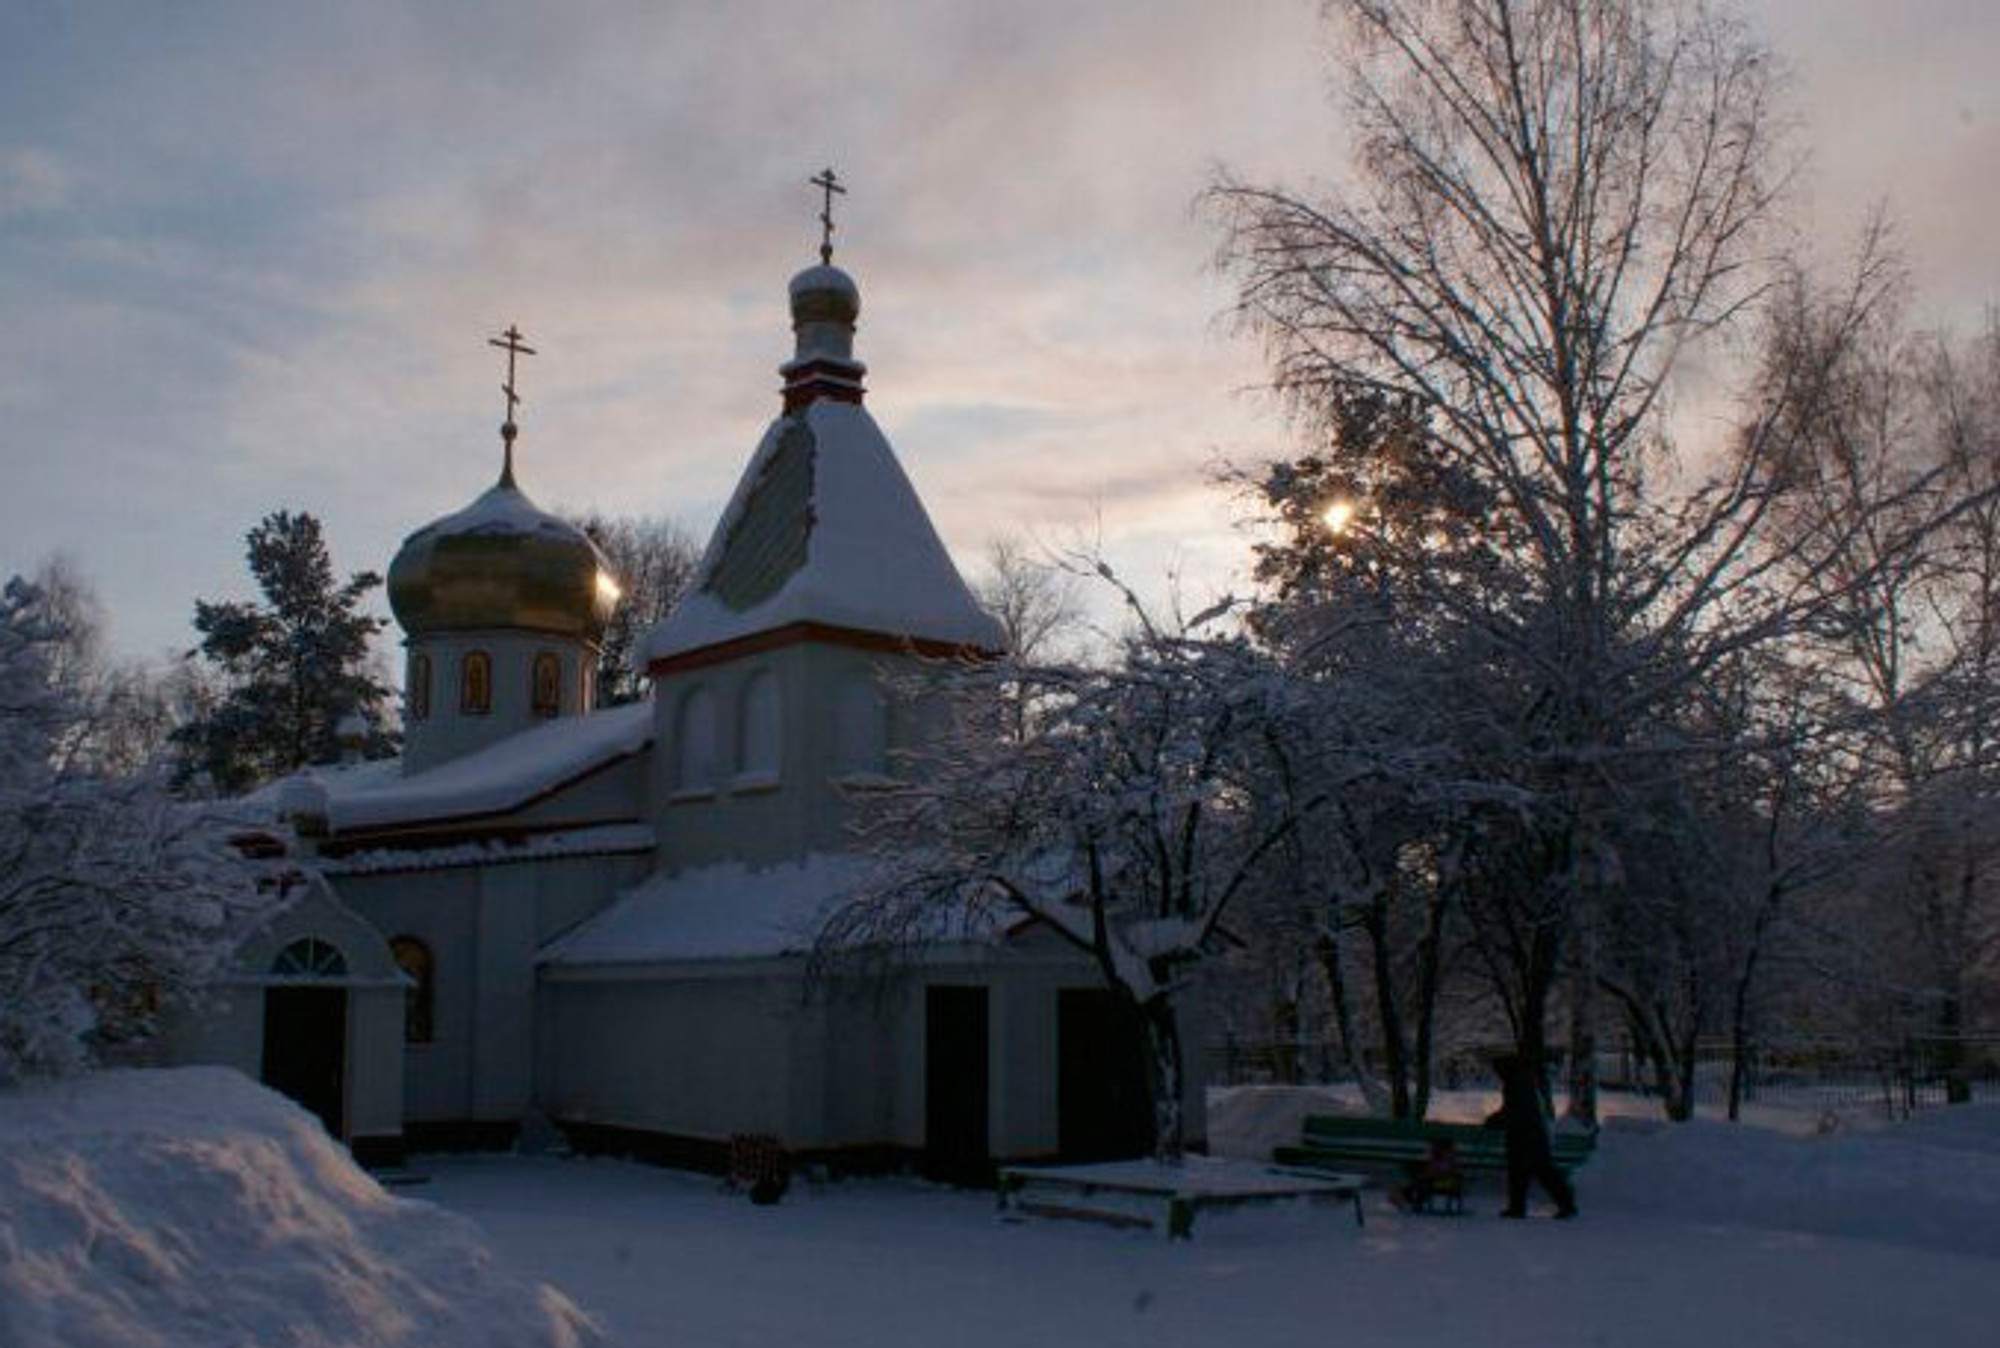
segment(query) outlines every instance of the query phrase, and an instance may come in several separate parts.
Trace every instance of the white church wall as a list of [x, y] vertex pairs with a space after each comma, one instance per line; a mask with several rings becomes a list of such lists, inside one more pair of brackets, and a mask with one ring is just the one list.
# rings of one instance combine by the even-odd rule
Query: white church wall
[[[661, 840], [661, 865], [666, 872], [736, 860], [755, 867], [794, 859], [803, 853], [848, 850], [852, 845], [852, 808], [842, 785], [889, 769], [895, 752], [922, 740], [923, 709], [895, 706], [896, 682], [922, 670], [923, 663], [905, 655], [814, 640], [664, 676], [656, 688], [656, 746], [651, 779], [652, 818]], [[778, 717], [774, 734], [756, 704], [774, 695]]]
[[407, 1117], [411, 1122], [428, 1123], [470, 1119], [473, 1094], [471, 1041], [474, 1033], [477, 975], [468, 958], [477, 941], [478, 870], [468, 868], [345, 876], [336, 881], [350, 904], [369, 918], [387, 939], [408, 935], [422, 941], [433, 954], [433, 1037], [429, 1043], [407, 1044], [399, 1026], [396, 1039], [403, 1046], [396, 1057], [404, 1073]]
[[[793, 1022], [798, 1007], [795, 980], [745, 970], [745, 976], [605, 981], [568, 970], [542, 983], [539, 1006], [547, 1052], [539, 1064], [539, 1104], [559, 1122], [597, 1124], [681, 1137], [723, 1140], [741, 1131], [786, 1134], [796, 1121], [789, 1107]], [[788, 1145], [807, 1145], [807, 1140], [786, 1136]]]

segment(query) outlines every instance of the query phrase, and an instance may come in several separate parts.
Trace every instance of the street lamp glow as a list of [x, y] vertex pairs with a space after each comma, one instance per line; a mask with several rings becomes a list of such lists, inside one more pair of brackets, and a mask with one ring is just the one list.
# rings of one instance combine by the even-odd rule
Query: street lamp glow
[[1354, 520], [1356, 508], [1352, 502], [1344, 499], [1336, 499], [1325, 508], [1322, 517], [1326, 526], [1331, 533], [1338, 535], [1346, 533]]

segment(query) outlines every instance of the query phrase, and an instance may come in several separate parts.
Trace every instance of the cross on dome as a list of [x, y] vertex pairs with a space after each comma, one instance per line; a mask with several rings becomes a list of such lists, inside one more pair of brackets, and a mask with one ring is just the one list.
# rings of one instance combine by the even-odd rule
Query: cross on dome
[[508, 351], [506, 380], [501, 387], [506, 400], [506, 414], [501, 429], [504, 448], [503, 481], [512, 483], [512, 449], [518, 430], [514, 414], [520, 399], [515, 388], [517, 356], [538, 354], [534, 348], [528, 346], [522, 341], [523, 335], [516, 324], [511, 324], [500, 336], [488, 339], [488, 345]]
[[823, 227], [823, 233], [820, 253], [822, 265], [831, 265], [832, 251], [831, 239], [835, 228], [831, 213], [834, 194], [846, 195], [847, 188], [839, 183], [833, 169], [829, 167], [808, 180], [810, 184], [822, 188], [824, 199], [822, 211], [819, 217]]

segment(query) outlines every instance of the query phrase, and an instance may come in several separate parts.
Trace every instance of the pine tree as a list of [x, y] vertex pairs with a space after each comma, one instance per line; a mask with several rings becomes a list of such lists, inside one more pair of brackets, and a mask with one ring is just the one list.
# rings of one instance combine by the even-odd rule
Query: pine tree
[[357, 715], [366, 726], [365, 753], [376, 757], [394, 748], [386, 725], [389, 690], [369, 669], [370, 642], [385, 621], [359, 610], [366, 595], [382, 582], [378, 574], [364, 570], [338, 582], [319, 520], [307, 512], [278, 511], [265, 517], [247, 535], [247, 561], [263, 602], [197, 602], [193, 625], [202, 638], [196, 654], [219, 674], [224, 690], [210, 709], [177, 733], [187, 774], [205, 773], [221, 791], [238, 792], [305, 765], [337, 758], [341, 723]]

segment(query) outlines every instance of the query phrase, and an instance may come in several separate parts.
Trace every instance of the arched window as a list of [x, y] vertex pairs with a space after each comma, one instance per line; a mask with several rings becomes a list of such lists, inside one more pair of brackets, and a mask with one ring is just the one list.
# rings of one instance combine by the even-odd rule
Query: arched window
[[460, 707], [464, 714], [488, 714], [492, 707], [492, 664], [490, 656], [485, 651], [471, 651], [463, 657], [461, 669]]
[[560, 711], [561, 683], [561, 658], [554, 652], [544, 651], [536, 654], [531, 667], [531, 702], [533, 713], [539, 717], [556, 717]]
[[677, 788], [684, 791], [714, 788], [718, 774], [718, 738], [714, 696], [708, 689], [699, 687], [687, 693], [681, 705], [677, 723]]
[[347, 971], [346, 961], [338, 948], [329, 943], [313, 937], [305, 937], [290, 943], [278, 955], [271, 966], [271, 973], [276, 976], [315, 977], [343, 977]]
[[429, 718], [431, 706], [431, 681], [432, 669], [430, 657], [422, 652], [410, 656], [406, 681], [406, 701], [408, 718], [412, 720], [423, 720]]
[[779, 771], [781, 752], [781, 708], [778, 682], [770, 672], [758, 672], [744, 685], [739, 710], [737, 757], [738, 772], [745, 778], [760, 781], [775, 781]]
[[434, 961], [430, 947], [414, 936], [400, 935], [390, 940], [391, 951], [398, 966], [411, 981], [406, 994], [405, 1041], [412, 1044], [428, 1044], [433, 1038]]
[[871, 676], [856, 673], [843, 680], [836, 695], [834, 713], [834, 764], [837, 772], [851, 774], [878, 774], [886, 771], [887, 718], [883, 699]]

